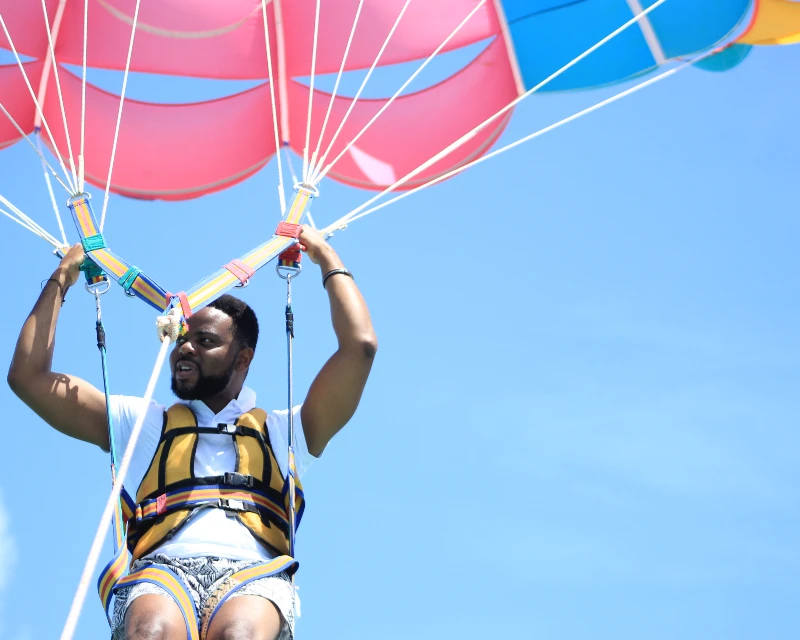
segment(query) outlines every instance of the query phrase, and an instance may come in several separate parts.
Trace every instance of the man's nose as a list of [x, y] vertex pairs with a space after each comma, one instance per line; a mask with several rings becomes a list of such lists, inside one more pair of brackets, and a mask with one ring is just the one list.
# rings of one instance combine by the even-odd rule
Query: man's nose
[[178, 350], [179, 354], [183, 355], [190, 354], [194, 353], [194, 349], [191, 341], [187, 340], [180, 345]]

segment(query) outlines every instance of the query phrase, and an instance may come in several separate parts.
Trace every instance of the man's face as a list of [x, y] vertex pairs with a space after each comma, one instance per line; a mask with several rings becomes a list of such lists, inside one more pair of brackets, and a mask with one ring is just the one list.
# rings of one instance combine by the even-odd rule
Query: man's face
[[204, 400], [225, 391], [230, 384], [237, 367], [237, 358], [240, 348], [233, 334], [231, 317], [215, 308], [204, 308], [189, 318], [187, 334], [178, 338], [170, 357], [172, 380], [171, 384], [173, 393], [182, 400]]

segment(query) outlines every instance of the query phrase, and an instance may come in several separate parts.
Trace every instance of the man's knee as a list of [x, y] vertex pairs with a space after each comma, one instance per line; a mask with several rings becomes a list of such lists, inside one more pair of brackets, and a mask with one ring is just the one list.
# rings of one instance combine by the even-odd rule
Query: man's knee
[[276, 634], [271, 630], [267, 630], [258, 626], [249, 620], [240, 620], [225, 625], [220, 631], [218, 636], [219, 640], [273, 640]]
[[158, 595], [144, 595], [134, 601], [128, 610], [125, 617], [125, 640], [186, 640], [186, 626], [182, 615], [177, 607], [171, 599]]
[[186, 633], [185, 626], [178, 627], [169, 619], [159, 617], [148, 619], [140, 617], [129, 620], [126, 624], [125, 640], [171, 640], [174, 638], [185, 637]]

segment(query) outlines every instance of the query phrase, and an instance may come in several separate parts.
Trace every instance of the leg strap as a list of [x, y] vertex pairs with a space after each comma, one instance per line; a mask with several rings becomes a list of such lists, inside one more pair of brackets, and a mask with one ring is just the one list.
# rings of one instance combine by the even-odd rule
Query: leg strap
[[203, 640], [207, 637], [208, 630], [214, 617], [221, 607], [235, 592], [246, 584], [255, 580], [284, 572], [292, 574], [298, 569], [299, 563], [291, 557], [286, 555], [277, 557], [269, 562], [256, 565], [236, 572], [223, 581], [207, 599], [201, 612], [202, 624], [199, 637]]
[[119, 580], [113, 590], [115, 591], [121, 588], [140, 583], [152, 583], [163, 588], [178, 606], [185, 620], [187, 632], [187, 640], [199, 640], [198, 621], [194, 601], [188, 588], [183, 580], [174, 572], [165, 566], [158, 564], [153, 564]]
[[114, 587], [120, 581], [127, 571], [130, 563], [131, 557], [130, 553], [124, 544], [117, 551], [112, 559], [100, 573], [97, 584], [98, 593], [110, 624], [111, 623], [110, 610], [110, 605], [112, 600]]

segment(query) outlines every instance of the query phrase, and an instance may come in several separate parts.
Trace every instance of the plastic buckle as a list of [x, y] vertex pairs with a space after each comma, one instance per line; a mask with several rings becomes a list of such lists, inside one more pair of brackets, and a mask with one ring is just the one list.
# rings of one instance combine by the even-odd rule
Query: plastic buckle
[[218, 423], [218, 429], [220, 433], [234, 435], [238, 433], [238, 426], [234, 424], [224, 423]]
[[244, 511], [246, 510], [244, 502], [242, 500], [225, 498], [219, 498], [219, 507], [226, 510], [239, 511]]
[[254, 484], [254, 478], [250, 475], [246, 475], [235, 472], [225, 472], [223, 478], [224, 484], [234, 486], [243, 486], [248, 488], [252, 488]]

